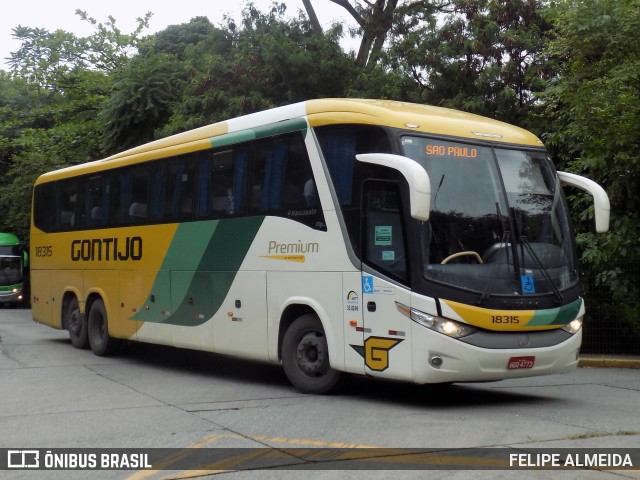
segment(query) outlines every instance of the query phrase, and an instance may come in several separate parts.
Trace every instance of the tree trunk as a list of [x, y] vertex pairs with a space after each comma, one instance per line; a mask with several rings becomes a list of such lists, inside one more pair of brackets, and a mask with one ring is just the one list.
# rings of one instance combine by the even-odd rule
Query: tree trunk
[[311, 23], [314, 31], [319, 34], [323, 33], [322, 27], [318, 19], [312, 4], [310, 0], [302, 0], [308, 16]]

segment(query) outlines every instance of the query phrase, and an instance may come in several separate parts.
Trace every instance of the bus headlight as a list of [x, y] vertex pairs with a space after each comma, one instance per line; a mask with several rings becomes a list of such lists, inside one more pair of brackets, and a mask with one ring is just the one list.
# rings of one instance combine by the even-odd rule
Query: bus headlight
[[583, 320], [583, 318], [584, 317], [580, 316], [568, 324], [561, 328], [563, 330], [571, 334], [574, 334], [578, 332], [582, 326]]
[[469, 325], [449, 319], [428, 314], [396, 302], [398, 310], [413, 321], [425, 327], [453, 338], [460, 338], [468, 335], [476, 331], [477, 329]]

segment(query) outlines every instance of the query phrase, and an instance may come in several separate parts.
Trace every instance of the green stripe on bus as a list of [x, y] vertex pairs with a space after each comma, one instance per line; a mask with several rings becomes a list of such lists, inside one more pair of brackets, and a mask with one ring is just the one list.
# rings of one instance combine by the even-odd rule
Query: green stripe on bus
[[303, 137], [306, 137], [307, 124], [306, 120], [302, 118], [296, 118], [275, 123], [255, 128], [256, 138], [262, 138], [298, 131], [302, 131]]
[[265, 138], [277, 135], [298, 131], [302, 132], [303, 137], [306, 137], [307, 129], [307, 123], [305, 119], [301, 118], [296, 118], [254, 128], [226, 134], [211, 138], [210, 140], [212, 148], [222, 147], [257, 139]]
[[254, 130], [242, 130], [244, 131], [235, 132], [226, 134], [216, 137], [210, 138], [212, 148], [232, 145], [255, 139], [256, 137]]
[[527, 326], [563, 325], [568, 324], [576, 318], [580, 310], [582, 303], [582, 299], [579, 299], [571, 303], [558, 308], [549, 309], [537, 311], [532, 318], [527, 324]]
[[265, 217], [249, 217], [216, 221], [185, 223], [179, 226], [156, 279], [152, 290], [156, 299], [161, 295], [165, 300], [170, 299], [169, 315], [164, 317], [141, 308], [134, 317], [135, 320], [176, 325], [191, 326], [201, 325], [211, 318], [220, 308], [229, 291], [239, 269]]

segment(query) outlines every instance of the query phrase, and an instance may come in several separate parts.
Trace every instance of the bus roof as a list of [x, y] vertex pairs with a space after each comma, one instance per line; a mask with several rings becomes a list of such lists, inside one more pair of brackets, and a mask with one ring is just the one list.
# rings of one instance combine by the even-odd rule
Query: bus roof
[[[82, 170], [89, 165], [97, 170], [107, 169], [114, 165], [110, 162], [118, 160], [142, 161], [206, 149], [216, 144], [215, 138], [231, 133], [272, 126], [277, 131], [277, 124], [289, 120], [307, 118], [311, 127], [334, 124], [365, 124], [392, 127], [418, 132], [517, 145], [541, 147], [542, 143], [535, 135], [523, 129], [503, 122], [464, 112], [440, 107], [385, 100], [332, 98], [312, 100], [266, 110], [205, 126], [144, 144], [97, 161], [66, 168], [59, 171], [63, 176], [75, 170]], [[51, 179], [52, 172], [41, 177], [38, 181]]]
[[0, 245], [4, 246], [8, 246], [19, 245], [19, 240], [17, 236], [13, 234], [9, 233], [0, 233]]

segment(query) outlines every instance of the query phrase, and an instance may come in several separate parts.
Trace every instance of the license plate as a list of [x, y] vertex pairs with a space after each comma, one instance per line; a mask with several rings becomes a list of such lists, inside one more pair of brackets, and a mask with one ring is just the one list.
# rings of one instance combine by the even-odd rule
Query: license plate
[[511, 357], [508, 362], [507, 369], [511, 370], [520, 369], [529, 369], [533, 367], [535, 360], [535, 356], [524, 356], [520, 357]]

